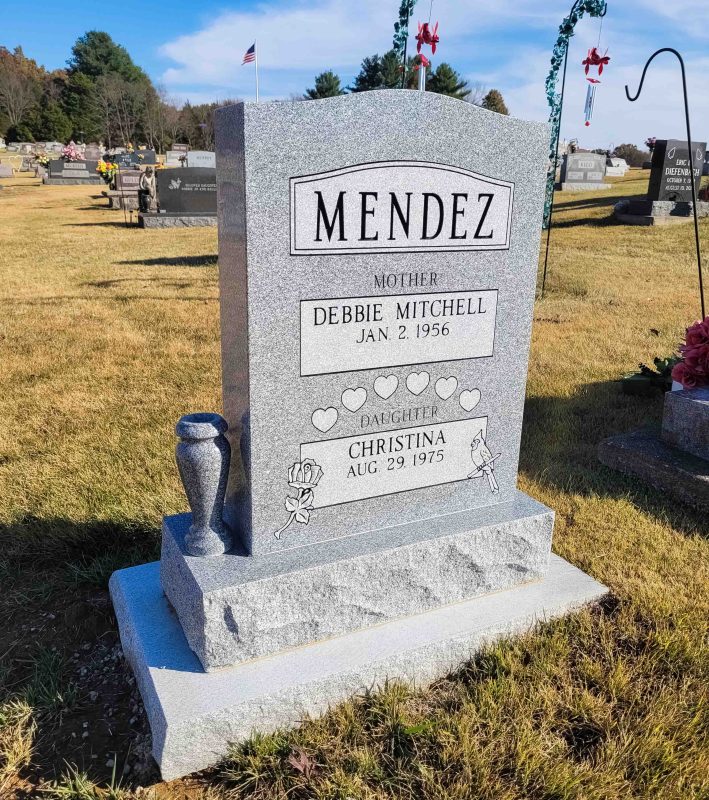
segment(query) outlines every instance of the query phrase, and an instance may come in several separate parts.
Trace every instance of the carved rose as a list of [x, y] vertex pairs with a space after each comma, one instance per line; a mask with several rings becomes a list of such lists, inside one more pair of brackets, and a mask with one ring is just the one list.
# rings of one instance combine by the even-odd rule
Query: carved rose
[[288, 471], [288, 482], [291, 487], [299, 489], [314, 489], [317, 485], [323, 473], [321, 467], [316, 464], [312, 459], [305, 459], [304, 461], [295, 463]]

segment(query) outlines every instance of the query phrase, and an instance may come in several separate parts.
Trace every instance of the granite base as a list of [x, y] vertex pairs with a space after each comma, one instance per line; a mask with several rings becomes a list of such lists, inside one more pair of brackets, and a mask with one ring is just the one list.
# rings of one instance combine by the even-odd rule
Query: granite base
[[[623, 224], [642, 226], [654, 226], [688, 222], [693, 220], [692, 202], [640, 200], [626, 200], [617, 204], [614, 211], [614, 216]], [[697, 214], [700, 219], [709, 216], [709, 202], [698, 201], [697, 206]]]
[[216, 212], [214, 214], [178, 213], [140, 213], [138, 216], [138, 225], [142, 228], [163, 228], [186, 227], [217, 227], [217, 217]]
[[576, 183], [572, 182], [563, 182], [561, 185], [561, 190], [568, 192], [582, 192], [600, 190], [611, 188], [611, 184], [590, 182], [583, 183], [583, 182]]
[[692, 389], [668, 392], [665, 396], [662, 430], [662, 439], [668, 445], [690, 453], [709, 462], [709, 388], [696, 388]]
[[108, 190], [105, 194], [109, 202], [109, 208], [116, 210], [126, 209], [127, 210], [139, 210], [139, 200], [137, 191], [126, 190], [122, 191], [116, 190]]
[[177, 613], [188, 642], [206, 670], [212, 670], [347, 633], [542, 578], [548, 567], [554, 520], [553, 511], [518, 491], [512, 502], [447, 515], [270, 554], [254, 556], [236, 553], [201, 558], [188, 555], [183, 544], [192, 518], [187, 514], [164, 518], [160, 577], [164, 592]]
[[228, 743], [243, 740], [255, 732], [268, 733], [280, 727], [296, 725], [307, 715], [321, 715], [328, 707], [390, 679], [424, 685], [449, 673], [474, 655], [481, 646], [503, 636], [526, 632], [537, 621], [555, 618], [604, 596], [606, 588], [557, 556], [553, 556], [544, 580], [491, 594], [212, 673], [204, 673], [161, 589], [158, 562], [117, 571], [111, 578], [110, 587], [124, 652], [135, 674], [149, 720], [153, 739], [153, 755], [167, 781], [213, 765], [228, 752]]
[[99, 185], [103, 184], [102, 178], [52, 178], [44, 176], [43, 181], [43, 185], [50, 185], [63, 186], [72, 185]]
[[709, 510], [709, 462], [686, 452], [670, 446], [663, 441], [659, 430], [645, 429], [611, 437], [601, 442], [598, 448], [598, 458], [604, 464], [625, 474], [636, 476], [648, 484], [690, 506], [703, 510]]

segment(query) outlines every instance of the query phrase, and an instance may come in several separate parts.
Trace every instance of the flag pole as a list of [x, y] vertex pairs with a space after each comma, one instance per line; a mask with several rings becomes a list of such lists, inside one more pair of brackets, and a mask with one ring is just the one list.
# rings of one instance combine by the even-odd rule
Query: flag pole
[[259, 103], [259, 83], [258, 60], [258, 49], [257, 40], [255, 40], [255, 45], [254, 49], [255, 57], [255, 70], [256, 92], [256, 103]]

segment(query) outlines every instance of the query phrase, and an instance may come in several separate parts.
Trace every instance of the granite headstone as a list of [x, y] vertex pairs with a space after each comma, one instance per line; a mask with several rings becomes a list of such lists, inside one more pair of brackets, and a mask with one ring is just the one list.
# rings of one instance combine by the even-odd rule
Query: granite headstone
[[[650, 179], [647, 198], [652, 201], [692, 202], [692, 183], [687, 150], [687, 141], [671, 140], [657, 140], [653, 153]], [[699, 190], [706, 153], [706, 142], [693, 142], [692, 147], [692, 168], [697, 192]]]
[[154, 150], [141, 150], [131, 152], [117, 153], [112, 157], [112, 161], [122, 168], [128, 168], [137, 165], [155, 165], [157, 160], [156, 154]]
[[12, 178], [14, 175], [13, 166], [9, 163], [0, 163], [0, 178]]
[[178, 169], [165, 169], [157, 171], [157, 192], [160, 211], [177, 214], [216, 214], [217, 206], [216, 170], [205, 168], [187, 168]]
[[561, 172], [561, 181], [563, 190], [589, 190], [606, 188], [607, 184], [603, 182], [606, 172], [606, 156], [601, 154], [584, 152], [566, 154], [562, 163]]
[[[165, 778], [207, 765], [226, 749], [226, 742], [296, 721], [387, 677], [426, 682], [460, 664], [484, 639], [524, 627], [603, 594], [603, 588], [569, 566], [549, 570], [553, 512], [516, 488], [549, 138], [548, 126], [503, 116], [439, 94], [383, 90], [305, 103], [236, 104], [216, 111], [223, 396], [231, 446], [230, 475], [224, 518], [234, 550], [205, 558], [187, 554], [186, 538], [194, 521], [211, 519], [211, 507], [197, 500], [215, 491], [216, 461], [186, 470], [177, 459], [194, 513], [165, 517], [159, 586], [154, 564], [120, 571], [110, 581], [123, 642], [148, 709], [156, 754]], [[158, 172], [159, 181], [179, 181], [191, 168]]]
[[102, 182], [100, 176], [96, 173], [97, 161], [69, 161], [61, 159], [50, 160], [48, 167], [48, 174], [44, 177], [44, 182], [51, 185], [56, 184], [98, 184]]
[[195, 167], [216, 168], [216, 153], [211, 151], [200, 151], [192, 150], [187, 153], [187, 167]]

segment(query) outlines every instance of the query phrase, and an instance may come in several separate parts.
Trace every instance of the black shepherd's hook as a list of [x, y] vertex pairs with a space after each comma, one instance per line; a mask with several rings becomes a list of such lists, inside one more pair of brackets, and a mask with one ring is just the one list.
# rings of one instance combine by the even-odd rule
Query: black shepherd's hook
[[662, 48], [654, 53], [648, 60], [645, 65], [637, 92], [634, 97], [631, 97], [627, 84], [625, 88], [626, 95], [629, 101], [633, 102], [638, 99], [642, 90], [647, 70], [654, 58], [660, 54], [666, 52], [672, 53], [678, 58], [681, 68], [687, 133], [688, 157], [692, 190], [696, 250], [702, 319], [706, 318], [701, 256], [697, 206], [697, 196], [696, 183], [694, 174], [691, 129], [685, 67], [682, 56], [678, 51], [672, 48]]

